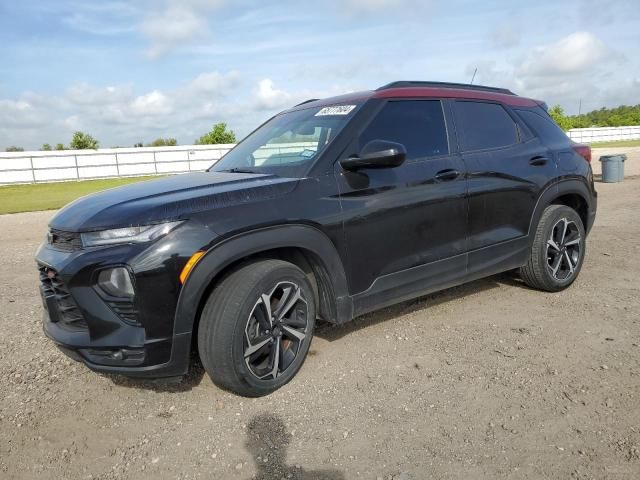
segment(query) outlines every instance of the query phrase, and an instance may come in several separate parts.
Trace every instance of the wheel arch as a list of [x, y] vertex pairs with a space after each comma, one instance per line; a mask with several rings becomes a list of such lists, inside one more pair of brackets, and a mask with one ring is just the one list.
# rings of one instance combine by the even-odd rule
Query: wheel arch
[[320, 229], [307, 225], [296, 224], [270, 227], [242, 233], [228, 238], [210, 248], [190, 273], [179, 295], [175, 317], [174, 334], [177, 335], [195, 332], [202, 307], [211, 292], [224, 276], [241, 264], [261, 259], [276, 258], [285, 260], [298, 266], [309, 276], [318, 299], [318, 311], [324, 320], [334, 323], [342, 323], [351, 319], [353, 309], [348, 290], [346, 275], [342, 262], [332, 242]]
[[540, 196], [538, 200], [531, 219], [528, 233], [532, 242], [536, 227], [545, 209], [550, 205], [556, 204], [561, 205], [565, 205], [576, 210], [582, 221], [585, 231], [589, 231], [591, 225], [589, 225], [590, 217], [589, 213], [593, 208], [590, 191], [588, 187], [584, 181], [575, 179], [561, 181], [553, 184], [546, 189]]

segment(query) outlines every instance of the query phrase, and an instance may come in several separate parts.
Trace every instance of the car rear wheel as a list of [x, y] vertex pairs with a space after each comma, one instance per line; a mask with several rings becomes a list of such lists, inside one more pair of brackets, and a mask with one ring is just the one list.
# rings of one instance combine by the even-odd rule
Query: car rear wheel
[[581, 269], [585, 253], [585, 232], [583, 224], [577, 212], [569, 207], [562, 205], [550, 205], [544, 211], [539, 221], [527, 264], [520, 269], [521, 278], [531, 287], [547, 291], [558, 291], [568, 287], [577, 277]]
[[305, 360], [312, 339], [316, 311], [312, 287], [304, 272], [294, 265], [280, 260], [266, 260], [243, 266], [229, 275], [214, 289], [203, 310], [198, 331], [198, 345], [201, 360], [208, 374], [218, 386], [244, 396], [256, 397], [268, 394], [283, 386], [295, 376]]

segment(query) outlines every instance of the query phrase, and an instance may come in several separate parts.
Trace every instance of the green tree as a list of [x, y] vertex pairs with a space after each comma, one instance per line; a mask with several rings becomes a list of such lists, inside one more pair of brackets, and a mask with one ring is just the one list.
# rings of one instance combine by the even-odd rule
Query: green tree
[[42, 145], [41, 150], [44, 151], [51, 151], [52, 149], [50, 144], [46, 143]]
[[78, 131], [73, 134], [72, 139], [70, 143], [70, 148], [75, 150], [92, 149], [97, 149], [100, 143], [90, 135], [83, 132]]
[[548, 113], [558, 125], [565, 131], [573, 127], [571, 125], [571, 120], [565, 115], [564, 111], [560, 105], [555, 105], [549, 109]]
[[631, 106], [623, 105], [612, 108], [607, 108], [603, 107], [584, 114], [571, 116], [565, 116], [561, 108], [557, 105], [548, 111], [557, 123], [563, 128], [611, 127], [640, 125], [640, 105]]
[[171, 146], [176, 146], [178, 141], [174, 138], [158, 138], [145, 146], [150, 147]]
[[23, 152], [24, 150], [24, 148], [22, 147], [14, 146], [10, 146], [6, 148], [6, 152]]
[[227, 130], [227, 124], [222, 122], [214, 125], [210, 131], [199, 138], [195, 143], [199, 145], [212, 144], [227, 144], [236, 143], [236, 138], [235, 133], [231, 130]]
[[61, 150], [65, 150], [65, 148], [63, 144], [61, 143], [57, 143], [55, 147], [55, 150], [59, 151]]

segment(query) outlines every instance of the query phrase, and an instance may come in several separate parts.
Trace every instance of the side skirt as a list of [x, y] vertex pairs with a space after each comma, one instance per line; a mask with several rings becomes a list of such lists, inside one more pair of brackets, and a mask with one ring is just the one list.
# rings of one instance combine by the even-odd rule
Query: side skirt
[[462, 254], [415, 267], [377, 278], [369, 289], [352, 297], [354, 306], [354, 317], [391, 305], [463, 283], [465, 277], [467, 262], [467, 254]]
[[520, 267], [525, 264], [528, 258], [530, 246], [529, 238], [525, 236], [476, 250], [463, 254], [429, 263], [377, 278], [369, 289], [353, 296], [354, 317], [398, 303], [466, 283], [475, 280]]
[[468, 267], [467, 276], [465, 282], [471, 281], [514, 269], [525, 265], [528, 259], [531, 246], [531, 242], [528, 236], [525, 236], [485, 247], [469, 252], [468, 257]]

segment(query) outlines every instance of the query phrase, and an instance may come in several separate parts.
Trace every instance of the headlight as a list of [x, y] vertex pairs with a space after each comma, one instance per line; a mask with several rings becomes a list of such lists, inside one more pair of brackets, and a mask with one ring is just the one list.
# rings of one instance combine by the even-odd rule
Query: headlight
[[140, 243], [152, 241], [167, 234], [181, 223], [181, 221], [144, 226], [130, 227], [91, 232], [82, 233], [81, 236], [83, 246], [88, 247], [104, 245], [109, 245], [125, 243]]

